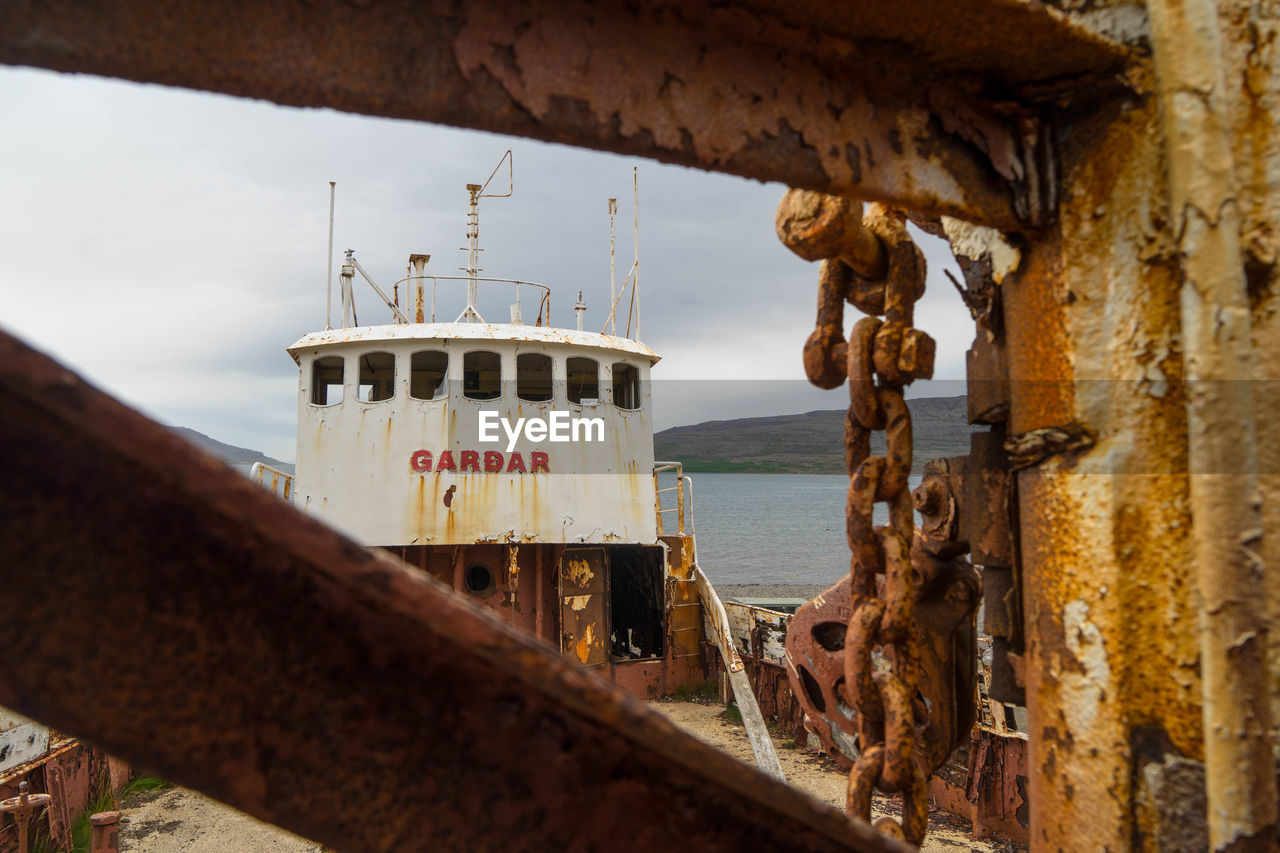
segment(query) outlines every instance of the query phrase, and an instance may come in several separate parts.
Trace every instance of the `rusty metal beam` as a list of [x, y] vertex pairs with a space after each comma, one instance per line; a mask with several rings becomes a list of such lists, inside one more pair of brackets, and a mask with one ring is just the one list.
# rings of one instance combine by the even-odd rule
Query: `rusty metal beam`
[[1182, 280], [1180, 295], [1181, 338], [1187, 394], [1189, 493], [1200, 605], [1198, 609], [1204, 708], [1205, 777], [1210, 848], [1216, 851], [1274, 850], [1278, 847], [1276, 767], [1271, 745], [1271, 663], [1267, 660], [1269, 624], [1265, 582], [1264, 529], [1259, 486], [1254, 383], [1263, 353], [1255, 353], [1241, 233], [1240, 191], [1235, 170], [1224, 48], [1216, 4], [1203, 0], [1150, 0], [1152, 43], [1168, 153], [1170, 208], [1174, 213]]
[[1120, 49], [1036, 4], [998, 0], [964, 3], [912, 0], [897, 3], [791, 4], [773, 2], [592, 4], [583, 0], [469, 0], [461, 2], [298, 0], [269, 4], [240, 0], [144, 0], [128, 4], [55, 1], [20, 4], [0, 19], [0, 62], [106, 75], [355, 112], [457, 125], [636, 155], [901, 206], [1016, 229], [1051, 217], [1053, 169], [1037, 111], [1010, 107], [1030, 91], [1059, 103], [1112, 77], [1124, 58]]
[[0, 702], [257, 816], [345, 851], [429, 849], [813, 849], [906, 850], [869, 829], [687, 736], [650, 709], [422, 574], [342, 538], [11, 337], [0, 335], [0, 589]]

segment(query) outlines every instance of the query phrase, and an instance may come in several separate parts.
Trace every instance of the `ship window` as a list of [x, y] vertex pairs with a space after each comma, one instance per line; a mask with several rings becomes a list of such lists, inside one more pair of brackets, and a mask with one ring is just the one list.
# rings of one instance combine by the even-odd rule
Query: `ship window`
[[612, 366], [612, 384], [613, 402], [619, 408], [633, 410], [640, 408], [640, 396], [639, 371], [636, 366], [621, 362], [615, 362]]
[[357, 397], [360, 402], [376, 402], [390, 399], [394, 396], [395, 356], [388, 352], [377, 351], [363, 354], [359, 358], [359, 379], [357, 391]]
[[464, 393], [467, 398], [485, 400], [496, 399], [501, 396], [500, 369], [501, 358], [497, 353], [485, 351], [473, 351], [465, 354], [463, 367], [464, 379]]
[[448, 365], [448, 354], [441, 351], [422, 351], [411, 354], [410, 397], [421, 400], [432, 400], [447, 396], [446, 378]]
[[568, 396], [569, 402], [587, 405], [593, 405], [598, 402], [599, 396], [598, 363], [593, 359], [577, 357], [569, 357], [566, 362]]
[[525, 353], [517, 356], [517, 396], [522, 400], [538, 402], [545, 402], [552, 400], [552, 360], [550, 356], [533, 353]]
[[343, 398], [344, 376], [344, 359], [340, 356], [327, 356], [314, 359], [312, 365], [311, 404], [325, 406], [340, 403]]
[[659, 548], [618, 547], [610, 551], [609, 588], [611, 637], [611, 655], [614, 660], [631, 660], [660, 658], [664, 655], [665, 614], [663, 562]]

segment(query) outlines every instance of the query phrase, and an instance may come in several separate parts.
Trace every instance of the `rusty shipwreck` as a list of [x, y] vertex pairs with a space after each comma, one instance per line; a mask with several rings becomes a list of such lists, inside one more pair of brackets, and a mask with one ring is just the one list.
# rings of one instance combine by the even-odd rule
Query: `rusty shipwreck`
[[[581, 291], [575, 330], [551, 325], [551, 288], [539, 283], [482, 276], [478, 267], [479, 201], [486, 197], [487, 184], [468, 184], [466, 265], [458, 276], [429, 271], [430, 254], [410, 254], [402, 278], [385, 292], [348, 251], [339, 273], [338, 317], [326, 310], [327, 329], [304, 335], [287, 349], [299, 370], [295, 475], [258, 465], [251, 475], [303, 511], [368, 546], [384, 548], [506, 619], [641, 697], [653, 698], [708, 678], [688, 495], [693, 485], [678, 463], [654, 461], [650, 370], [660, 357], [640, 340], [630, 310], [620, 334], [614, 309], [622, 299], [634, 300], [635, 265], [620, 289], [613, 284], [609, 318], [601, 332], [583, 330]], [[359, 325], [355, 303], [361, 279], [367, 282], [386, 322]], [[485, 320], [494, 303], [504, 310], [503, 323]]]

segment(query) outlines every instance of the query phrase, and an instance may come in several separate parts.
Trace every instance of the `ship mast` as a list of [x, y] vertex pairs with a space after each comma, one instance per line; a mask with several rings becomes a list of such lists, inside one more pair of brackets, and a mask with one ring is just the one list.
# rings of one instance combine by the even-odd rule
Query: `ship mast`
[[[479, 230], [479, 218], [478, 203], [481, 198], [507, 198], [513, 194], [513, 174], [512, 151], [508, 149], [484, 184], [466, 184], [469, 195], [466, 238], [467, 266], [461, 269], [467, 274], [467, 306], [458, 318], [457, 322], [485, 322], [483, 317], [478, 313], [478, 274], [482, 269], [478, 266], [480, 249], [478, 244]], [[509, 187], [507, 192], [502, 194], [484, 192], [500, 168], [505, 161], [509, 168]]]
[[479, 184], [466, 184], [469, 195], [469, 202], [467, 218], [467, 265], [464, 270], [467, 275], [467, 305], [459, 320], [484, 322], [476, 307], [478, 299], [478, 258], [480, 250], [478, 246], [479, 226], [478, 201], [483, 187]]

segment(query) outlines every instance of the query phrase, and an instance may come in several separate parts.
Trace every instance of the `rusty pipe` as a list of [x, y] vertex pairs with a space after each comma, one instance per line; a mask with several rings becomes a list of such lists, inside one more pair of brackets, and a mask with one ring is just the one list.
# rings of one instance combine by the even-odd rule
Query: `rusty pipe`
[[1193, 550], [1196, 563], [1209, 838], [1211, 850], [1269, 850], [1276, 842], [1277, 790], [1271, 740], [1266, 602], [1260, 546], [1263, 532], [1258, 480], [1252, 380], [1255, 376], [1249, 304], [1239, 240], [1240, 218], [1226, 103], [1226, 83], [1216, 5], [1208, 0], [1153, 0], [1148, 4], [1159, 100], [1165, 133], [1173, 231], [1178, 237], [1182, 279], [1180, 306], [1188, 427], [1189, 480]]
[[119, 811], [108, 811], [92, 814], [89, 819], [91, 830], [91, 838], [90, 847], [91, 853], [119, 853]]

